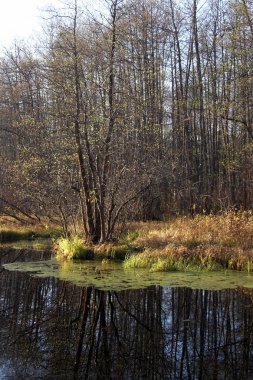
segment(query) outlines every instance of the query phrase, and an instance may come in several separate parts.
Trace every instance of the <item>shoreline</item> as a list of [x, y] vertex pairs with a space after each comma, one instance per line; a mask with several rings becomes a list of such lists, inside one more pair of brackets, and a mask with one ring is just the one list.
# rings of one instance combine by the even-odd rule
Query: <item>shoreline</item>
[[[121, 261], [126, 268], [146, 268], [152, 271], [200, 271], [234, 270], [246, 272], [253, 272], [253, 215], [248, 212], [231, 212], [221, 215], [198, 215], [193, 218], [187, 217], [179, 217], [163, 222], [131, 222], [116, 241], [95, 245], [87, 243], [82, 237], [75, 235], [68, 239], [55, 236], [52, 240], [54, 253], [62, 258], [70, 260], [88, 260], [92, 259]], [[33, 239], [42, 238], [49, 235], [48, 231], [40, 231]], [[24, 230], [24, 239], [28, 231]], [[12, 231], [15, 237], [18, 231]], [[0, 230], [0, 237], [4, 232]], [[14, 241], [10, 239], [10, 243]]]

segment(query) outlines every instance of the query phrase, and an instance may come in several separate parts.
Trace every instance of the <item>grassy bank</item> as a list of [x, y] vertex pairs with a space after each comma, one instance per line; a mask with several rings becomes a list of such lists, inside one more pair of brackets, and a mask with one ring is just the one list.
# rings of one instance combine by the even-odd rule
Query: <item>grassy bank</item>
[[108, 243], [100, 245], [96, 245], [86, 244], [84, 240], [77, 236], [72, 237], [67, 239], [63, 237], [60, 238], [55, 241], [54, 248], [57, 256], [68, 260], [71, 259], [77, 260], [96, 259], [100, 260], [107, 259], [118, 260], [122, 261], [125, 260], [126, 256], [130, 255], [134, 252], [134, 248], [128, 244], [122, 244], [118, 243], [116, 244]]
[[16, 226], [11, 227], [0, 223], [0, 242], [8, 242], [20, 240], [35, 239], [39, 237], [58, 237], [55, 242], [55, 252], [60, 256], [66, 259], [98, 259], [121, 260], [126, 268], [147, 268], [152, 271], [197, 270], [215, 270], [226, 269], [253, 272], [253, 216], [251, 212], [243, 213], [230, 212], [223, 215], [197, 216], [193, 218], [187, 217], [179, 217], [166, 222], [138, 222], [129, 224], [117, 242], [94, 246], [87, 244], [79, 237], [74, 237], [67, 239], [60, 237], [60, 230], [53, 226], [34, 226], [30, 227]]
[[32, 240], [38, 238], [45, 238], [58, 237], [61, 233], [59, 228], [55, 226], [40, 225], [26, 226], [16, 224], [12, 225], [7, 223], [3, 223], [0, 219], [0, 243], [4, 243], [13, 242], [24, 240]]
[[64, 239], [57, 243], [58, 254], [65, 257], [79, 259], [94, 258], [118, 259], [124, 261], [124, 266], [128, 268], [147, 268], [153, 271], [198, 270], [215, 270], [226, 269], [253, 272], [253, 215], [249, 213], [237, 213], [231, 212], [223, 215], [213, 216], [180, 217], [168, 222], [145, 222], [132, 223], [121, 237], [117, 243], [110, 243], [94, 247], [85, 245], [81, 239], [75, 238], [68, 242]]
[[252, 272], [253, 270], [253, 217], [251, 213], [237, 213], [231, 212], [224, 215], [214, 216], [197, 216], [194, 218], [181, 217], [167, 223], [152, 223], [144, 224], [139, 229], [139, 236], [135, 239], [134, 243], [142, 248], [143, 252], [132, 255], [126, 259], [124, 265], [127, 267], [147, 267], [154, 271], [184, 270], [210, 270], [229, 269]]

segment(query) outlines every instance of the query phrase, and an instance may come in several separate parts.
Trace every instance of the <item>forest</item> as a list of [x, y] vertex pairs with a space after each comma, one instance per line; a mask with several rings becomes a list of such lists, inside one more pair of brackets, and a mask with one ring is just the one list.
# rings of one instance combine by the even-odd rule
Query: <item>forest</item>
[[169, 0], [104, 0], [101, 4], [100, 12], [93, 13], [76, 0], [72, 0], [58, 9], [49, 8], [42, 36], [32, 45], [28, 41], [16, 42], [2, 53], [0, 62], [0, 215], [25, 223], [37, 223], [44, 219], [49, 223], [60, 222], [66, 234], [81, 222], [84, 235], [94, 242], [103, 242], [113, 238], [117, 225], [129, 221], [162, 220], [174, 215], [215, 214], [229, 210], [246, 211], [252, 209], [253, 195], [252, 187], [253, 173], [253, 4], [250, 0], [188, 0], [180, 2]]

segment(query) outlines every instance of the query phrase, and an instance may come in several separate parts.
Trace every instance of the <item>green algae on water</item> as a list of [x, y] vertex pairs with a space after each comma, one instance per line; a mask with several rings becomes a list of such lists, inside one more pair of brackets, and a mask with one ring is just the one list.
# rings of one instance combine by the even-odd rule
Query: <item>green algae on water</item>
[[117, 291], [131, 289], [138, 289], [147, 287], [152, 285], [174, 287], [189, 287], [195, 289], [220, 290], [241, 287], [253, 288], [253, 274], [231, 271], [215, 272], [151, 272], [145, 269], [125, 269], [122, 264], [118, 263], [95, 261], [76, 262], [59, 260], [55, 259], [46, 261], [28, 262], [17, 262], [5, 264], [4, 268], [11, 271], [27, 272], [33, 276], [42, 277], [55, 277], [61, 280], [68, 281], [79, 286], [93, 286], [102, 290], [112, 290]]

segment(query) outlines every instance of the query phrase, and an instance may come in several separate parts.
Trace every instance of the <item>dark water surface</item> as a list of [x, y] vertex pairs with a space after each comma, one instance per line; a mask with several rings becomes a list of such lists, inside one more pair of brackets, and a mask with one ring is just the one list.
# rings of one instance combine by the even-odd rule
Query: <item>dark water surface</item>
[[[42, 270], [32, 270], [30, 262], [50, 259], [50, 253], [8, 252], [0, 251], [1, 262], [0, 277], [0, 379], [126, 379], [229, 379], [253, 379], [253, 290], [241, 286], [243, 276], [229, 277], [230, 289], [208, 290], [208, 284], [204, 285], [202, 275], [198, 276], [200, 287], [194, 278], [194, 289], [180, 284], [179, 277], [171, 279], [167, 274], [169, 287], [164, 276], [159, 277], [164, 285], [154, 285], [156, 279], [152, 277], [152, 285], [145, 284], [145, 288], [122, 290], [117, 286], [102, 290], [94, 284], [82, 286], [80, 280], [69, 282], [63, 276], [47, 273], [52, 277], [43, 277]], [[82, 276], [91, 276], [93, 272], [106, 283], [106, 272], [112, 275], [112, 268], [106, 268], [104, 272], [100, 267], [82, 267], [78, 264], [65, 270], [74, 273], [73, 278], [77, 276], [78, 268]], [[36, 276], [21, 271], [21, 267], [5, 269], [2, 264], [18, 261], [29, 262], [30, 269]], [[114, 268], [124, 285], [127, 280], [124, 273], [118, 268]], [[53, 261], [50, 270], [64, 272], [64, 269]], [[244, 275], [244, 279], [248, 286], [253, 286], [252, 276]], [[138, 277], [138, 272], [134, 272], [133, 278]], [[212, 284], [216, 283], [213, 275]], [[221, 282], [219, 275], [216, 282]], [[46, 265], [43, 261], [40, 268]], [[142, 271], [139, 276], [144, 277]]]

